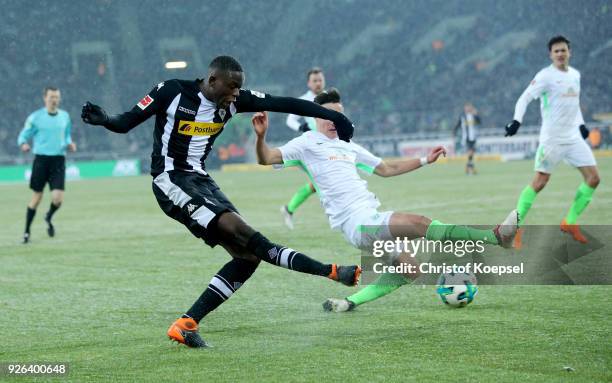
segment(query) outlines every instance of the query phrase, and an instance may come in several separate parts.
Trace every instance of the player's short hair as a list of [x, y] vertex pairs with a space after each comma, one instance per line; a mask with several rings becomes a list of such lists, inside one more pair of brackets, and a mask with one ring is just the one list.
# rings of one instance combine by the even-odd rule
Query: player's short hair
[[551, 38], [548, 43], [548, 47], [549, 51], [551, 51], [554, 44], [561, 43], [566, 43], [568, 47], [569, 50], [570, 46], [570, 41], [565, 37], [561, 35], [559, 35]]
[[216, 69], [223, 71], [229, 71], [244, 72], [239, 62], [234, 58], [230, 56], [217, 56], [210, 62], [209, 66], [209, 70]]
[[316, 74], [323, 73], [323, 72], [322, 68], [318, 67], [312, 67], [307, 73], [307, 80], [309, 80], [311, 75]]
[[59, 89], [59, 88], [52, 86], [46, 86], [43, 90], [43, 96], [46, 96], [49, 91], [58, 91]]
[[326, 104], [329, 103], [340, 103], [341, 99], [340, 93], [339, 93], [338, 89], [332, 87], [322, 92], [315, 97], [314, 102], [320, 105]]

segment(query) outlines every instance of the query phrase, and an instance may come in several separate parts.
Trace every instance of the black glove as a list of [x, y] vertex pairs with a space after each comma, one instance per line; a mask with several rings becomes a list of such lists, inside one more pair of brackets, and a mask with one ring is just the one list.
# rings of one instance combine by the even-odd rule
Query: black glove
[[309, 124], [307, 122], [303, 122], [299, 127], [298, 131], [301, 132], [307, 132], [311, 130]]
[[83, 105], [82, 110], [81, 117], [84, 122], [93, 125], [105, 125], [109, 120], [107, 113], [101, 107], [91, 103], [88, 101]]
[[334, 122], [333, 120], [339, 139], [350, 143], [350, 140], [353, 136], [354, 130], [354, 126], [352, 122], [344, 115], [338, 112], [339, 116]]
[[516, 134], [521, 125], [521, 123], [515, 120], [512, 121], [505, 126], [505, 130], [506, 132], [505, 137], [512, 136]]
[[583, 139], [585, 139], [586, 140], [589, 136], [589, 131], [584, 124], [581, 124], [579, 127], [581, 135], [582, 135]]

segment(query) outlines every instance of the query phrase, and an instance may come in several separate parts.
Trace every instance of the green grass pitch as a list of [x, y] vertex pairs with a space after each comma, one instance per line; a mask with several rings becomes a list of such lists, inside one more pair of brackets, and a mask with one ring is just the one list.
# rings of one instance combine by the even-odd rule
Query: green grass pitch
[[[482, 286], [474, 303], [465, 309], [447, 309], [436, 296], [434, 287], [406, 286], [384, 298], [344, 315], [324, 313], [320, 304], [328, 297], [343, 297], [356, 290], [325, 280], [262, 264], [256, 274], [229, 301], [202, 322], [201, 333], [215, 348], [195, 351], [169, 342], [164, 334], [169, 324], [190, 306], [206, 286], [213, 274], [230, 258], [220, 249], [211, 250], [160, 210], [151, 191], [151, 178], [146, 176], [73, 182], [67, 184], [66, 201], [55, 217], [57, 237], [47, 238], [42, 219], [50, 201], [47, 193], [33, 223], [32, 244], [25, 246], [19, 244], [29, 193], [26, 184], [0, 185], [0, 325], [0, 362], [70, 362], [69, 377], [15, 379], [0, 375], [0, 381], [96, 381], [197, 382], [236, 381], [494, 382], [608, 382], [612, 380], [611, 298], [610, 286]], [[471, 224], [495, 224], [512, 209], [523, 186], [532, 179], [531, 161], [504, 163], [476, 163], [481, 174], [467, 178], [460, 163], [439, 164], [391, 179], [368, 177], [370, 187], [380, 198], [384, 209], [411, 211], [447, 222]], [[359, 252], [345, 243], [341, 234], [330, 230], [316, 197], [308, 201], [296, 214], [296, 230], [289, 232], [283, 227], [278, 209], [307, 178], [297, 171], [241, 173], [214, 173], [214, 177], [250, 224], [278, 243], [289, 245], [325, 262], [352, 263], [359, 260]], [[578, 172], [562, 164], [554, 174], [548, 187], [538, 196], [528, 219], [530, 224], [558, 224], [569, 207], [580, 180]], [[599, 159], [602, 182], [580, 222], [587, 224], [612, 224], [612, 188], [609, 183], [612, 159]], [[562, 370], [569, 365], [576, 371]]]

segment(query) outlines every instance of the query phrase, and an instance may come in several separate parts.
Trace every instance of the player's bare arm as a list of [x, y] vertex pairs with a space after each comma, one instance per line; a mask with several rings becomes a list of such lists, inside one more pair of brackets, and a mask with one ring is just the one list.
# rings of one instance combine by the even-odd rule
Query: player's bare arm
[[446, 149], [442, 146], [438, 146], [431, 150], [429, 154], [421, 159], [413, 159], [415, 158], [386, 161], [382, 161], [375, 169], [374, 173], [382, 177], [390, 177], [399, 175], [413, 171], [427, 164], [430, 164], [437, 161], [440, 156], [446, 156]]
[[264, 165], [281, 164], [283, 163], [281, 151], [277, 148], [270, 148], [265, 141], [265, 137], [268, 127], [268, 117], [266, 112], [257, 112], [252, 118], [252, 122], [256, 137], [256, 151], [258, 162], [259, 164]]

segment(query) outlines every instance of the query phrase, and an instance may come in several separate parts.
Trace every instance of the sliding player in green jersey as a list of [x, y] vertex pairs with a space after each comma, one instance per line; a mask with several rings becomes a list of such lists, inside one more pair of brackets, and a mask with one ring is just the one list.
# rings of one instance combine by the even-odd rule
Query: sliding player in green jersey
[[[510, 248], [519, 222], [516, 210], [512, 211], [502, 224], [488, 230], [449, 224], [414, 214], [390, 211], [380, 212], [376, 209], [381, 205], [376, 196], [367, 189], [367, 182], [359, 177], [357, 168], [384, 177], [397, 176], [417, 169], [427, 164], [435, 162], [441, 155], [445, 155], [445, 149], [440, 146], [432, 150], [428, 156], [420, 159], [404, 159], [392, 161], [384, 161], [357, 144], [339, 140], [333, 123], [316, 118], [316, 131], [310, 131], [278, 148], [269, 148], [264, 140], [268, 125], [266, 113], [257, 113], [252, 120], [257, 138], [256, 145], [258, 162], [265, 165], [282, 164], [286, 166], [299, 165], [307, 172], [317, 190], [323, 207], [329, 218], [330, 226], [343, 232], [345, 239], [355, 247], [361, 249], [371, 249], [373, 241], [394, 239], [398, 237], [412, 239], [424, 237], [429, 240], [445, 241], [472, 240]], [[351, 310], [358, 305], [384, 296], [408, 281], [400, 274], [383, 274], [377, 282], [344, 299], [328, 299], [324, 304], [325, 310], [338, 312]], [[333, 88], [318, 95], [314, 102], [335, 111], [344, 112], [338, 91]], [[413, 262], [408, 254], [396, 254], [395, 263]], [[362, 230], [369, 227], [375, 227], [379, 230]], [[409, 274], [409, 278], [414, 279], [418, 274]]]

